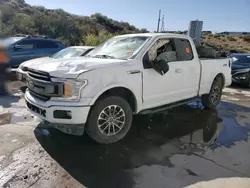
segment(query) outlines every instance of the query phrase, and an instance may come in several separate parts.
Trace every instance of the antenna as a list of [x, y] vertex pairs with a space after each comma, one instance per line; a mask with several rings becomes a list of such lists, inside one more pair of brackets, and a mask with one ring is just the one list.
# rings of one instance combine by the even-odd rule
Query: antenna
[[157, 32], [159, 32], [160, 21], [162, 20], [160, 20], [161, 14], [161, 8], [159, 11], [158, 23], [157, 26]]
[[162, 18], [161, 32], [164, 32], [165, 30], [165, 25], [164, 18], [164, 14]]

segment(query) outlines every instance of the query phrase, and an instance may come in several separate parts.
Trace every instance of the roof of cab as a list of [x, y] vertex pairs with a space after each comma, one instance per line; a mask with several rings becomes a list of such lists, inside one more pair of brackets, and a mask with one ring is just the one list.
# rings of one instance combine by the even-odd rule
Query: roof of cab
[[185, 37], [188, 38], [190, 37], [187, 35], [178, 34], [170, 33], [138, 33], [136, 34], [128, 34], [116, 36], [117, 37], [134, 37], [139, 36], [152, 37], [163, 36], [176, 38], [180, 37], [181, 38]]

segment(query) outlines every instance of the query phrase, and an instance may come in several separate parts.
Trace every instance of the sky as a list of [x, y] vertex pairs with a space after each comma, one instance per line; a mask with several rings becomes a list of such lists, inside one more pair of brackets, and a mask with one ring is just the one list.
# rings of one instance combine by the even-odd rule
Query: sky
[[54, 9], [61, 8], [70, 13], [87, 16], [98, 12], [115, 20], [128, 22], [138, 28], [145, 28], [151, 31], [155, 31], [157, 27], [157, 23], [159, 8], [164, 15], [165, 19], [164, 26], [165, 24], [165, 30], [188, 30], [189, 21], [198, 19], [203, 21], [203, 30], [207, 30], [215, 32], [230, 31], [245, 31], [250, 32], [250, 0], [24, 0], [31, 5], [40, 5], [50, 9]]

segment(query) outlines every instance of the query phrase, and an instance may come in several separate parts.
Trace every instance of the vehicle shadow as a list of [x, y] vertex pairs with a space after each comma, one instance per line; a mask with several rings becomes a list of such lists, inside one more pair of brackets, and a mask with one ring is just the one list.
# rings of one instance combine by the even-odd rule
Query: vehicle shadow
[[[169, 158], [175, 154], [187, 154], [195, 150], [202, 150], [209, 147], [214, 149], [219, 145], [218, 138], [223, 133], [223, 118], [231, 116], [230, 113], [225, 115], [224, 109], [244, 110], [250, 111], [248, 108], [236, 105], [230, 103], [222, 102], [218, 110], [203, 110], [200, 105], [192, 104], [188, 106], [179, 107], [169, 111], [151, 115], [135, 115], [132, 127], [129, 133], [124, 139], [117, 143], [109, 145], [103, 145], [97, 144], [85, 135], [83, 136], [73, 136], [65, 134], [53, 128], [46, 128], [47, 126], [42, 123], [36, 128], [34, 132], [37, 139], [42, 146], [54, 160], [58, 162], [68, 173], [86, 187], [134, 187], [136, 176], [130, 170], [146, 165], [160, 165], [173, 167]], [[42, 133], [45, 129], [47, 134]], [[238, 140], [242, 139], [239, 136]]]
[[243, 87], [239, 84], [235, 83], [233, 83], [229, 86], [227, 87], [229, 88], [231, 88], [235, 89], [240, 92], [243, 91], [250, 91], [250, 87], [246, 88], [248, 87]]

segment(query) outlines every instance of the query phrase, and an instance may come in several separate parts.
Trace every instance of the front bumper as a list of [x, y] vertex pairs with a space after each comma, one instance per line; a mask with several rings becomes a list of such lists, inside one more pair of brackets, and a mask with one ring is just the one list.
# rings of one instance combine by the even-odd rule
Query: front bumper
[[232, 82], [235, 83], [239, 83], [243, 84], [247, 83], [245, 84], [249, 83], [249, 79], [250, 77], [249, 72], [239, 72], [232, 74]]
[[62, 102], [53, 103], [53, 105], [45, 105], [45, 102], [36, 98], [32, 96], [28, 90], [25, 93], [25, 99], [27, 107], [33, 114], [41, 119], [42, 119], [51, 123], [58, 124], [85, 124], [87, 121], [88, 114], [90, 109], [90, 106], [69, 106], [68, 104], [70, 103], [65, 104]]

